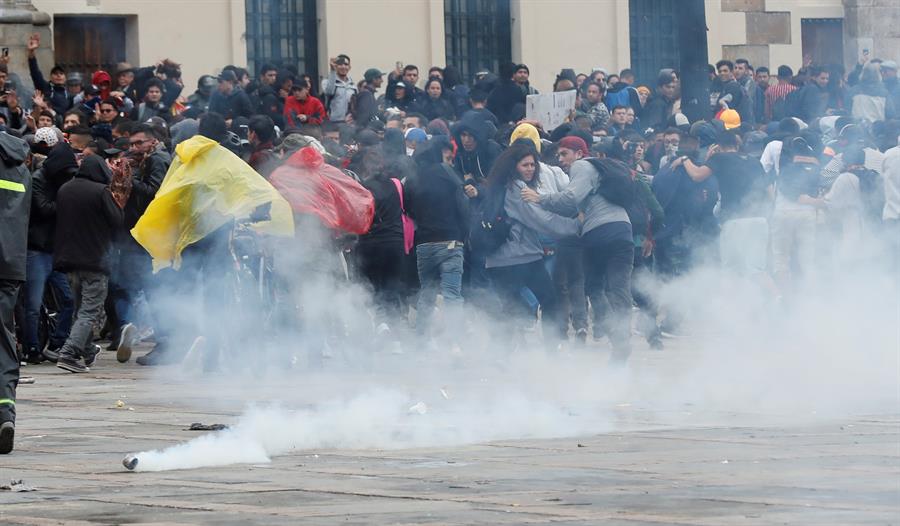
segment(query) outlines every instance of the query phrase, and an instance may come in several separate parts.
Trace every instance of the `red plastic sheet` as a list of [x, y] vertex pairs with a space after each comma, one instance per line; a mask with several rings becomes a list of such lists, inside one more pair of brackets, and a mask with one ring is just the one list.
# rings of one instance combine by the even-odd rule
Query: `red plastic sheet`
[[325, 163], [321, 154], [314, 147], [304, 147], [293, 154], [285, 163], [271, 174], [269, 181], [289, 203], [294, 212], [314, 215], [318, 217], [327, 228], [355, 234], [363, 234], [369, 231], [374, 217], [375, 206], [372, 194], [357, 182], [336, 168]]

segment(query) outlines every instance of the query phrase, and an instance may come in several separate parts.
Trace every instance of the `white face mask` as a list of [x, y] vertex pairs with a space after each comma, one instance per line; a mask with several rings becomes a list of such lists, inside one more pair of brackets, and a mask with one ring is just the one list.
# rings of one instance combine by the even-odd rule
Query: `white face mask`
[[411, 156], [414, 154], [415, 150], [411, 148], [407, 147], [406, 150], [406, 152], [407, 156]]

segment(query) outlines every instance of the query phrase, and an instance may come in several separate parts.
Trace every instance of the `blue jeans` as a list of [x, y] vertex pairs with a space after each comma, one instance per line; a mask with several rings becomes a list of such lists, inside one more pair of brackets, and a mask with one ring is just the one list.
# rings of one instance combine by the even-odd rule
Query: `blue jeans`
[[27, 254], [25, 292], [26, 309], [25, 328], [25, 344], [28, 349], [38, 349], [38, 325], [46, 284], [50, 283], [57, 293], [58, 304], [57, 324], [54, 333], [49, 336], [51, 347], [59, 347], [64, 343], [70, 331], [74, 309], [73, 296], [65, 274], [53, 270], [53, 256], [49, 253], [29, 250]]
[[134, 302], [141, 290], [146, 292], [146, 286], [152, 274], [151, 258], [146, 252], [136, 252], [127, 248], [123, 248], [118, 255], [117, 264], [110, 280], [110, 294], [114, 296], [114, 304], [119, 326], [134, 322], [133, 310]]
[[417, 266], [421, 287], [417, 304], [417, 332], [422, 335], [428, 330], [438, 290], [443, 297], [445, 326], [458, 328], [462, 321], [462, 308], [463, 298], [461, 294], [463, 270], [463, 245], [458, 242], [434, 242], [416, 245]]

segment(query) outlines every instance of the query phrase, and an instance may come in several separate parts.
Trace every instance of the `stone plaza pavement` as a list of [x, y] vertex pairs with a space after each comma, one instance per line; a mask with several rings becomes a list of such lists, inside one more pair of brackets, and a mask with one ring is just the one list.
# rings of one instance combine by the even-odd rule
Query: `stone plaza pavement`
[[[392, 450], [304, 450], [273, 458], [271, 463], [161, 472], [126, 472], [120, 462], [125, 453], [169, 446], [201, 435], [186, 428], [193, 422], [233, 424], [243, 404], [206, 404], [216, 393], [200, 392], [192, 379], [165, 374], [168, 369], [116, 364], [113, 354], [106, 352], [88, 375], [72, 375], [46, 365], [26, 367], [22, 373], [36, 377], [36, 384], [21, 386], [16, 451], [0, 459], [0, 485], [19, 478], [35, 492], [0, 491], [0, 525], [189, 524], [623, 524], [743, 525], [748, 524], [900, 524], [900, 414], [858, 415], [844, 419], [805, 421], [782, 415], [709, 415], [688, 425], [674, 425], [660, 412], [622, 406], [612, 432], [567, 438], [503, 440], [470, 445]], [[646, 362], [649, 351], [637, 351], [634, 362]], [[664, 360], [665, 353], [658, 353], [651, 360]]]

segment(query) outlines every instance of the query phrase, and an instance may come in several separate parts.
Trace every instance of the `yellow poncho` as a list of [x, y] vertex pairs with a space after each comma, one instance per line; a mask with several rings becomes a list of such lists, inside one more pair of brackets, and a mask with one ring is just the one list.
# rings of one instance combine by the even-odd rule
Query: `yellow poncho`
[[259, 205], [271, 203], [270, 221], [254, 224], [255, 229], [264, 233], [280, 236], [292, 236], [294, 232], [293, 218], [289, 204], [266, 180], [238, 157], [214, 141], [198, 135], [179, 144], [176, 148], [176, 155], [154, 199], [130, 233], [152, 255], [154, 271], [171, 266], [179, 269], [183, 250], [233, 219], [247, 218]]

